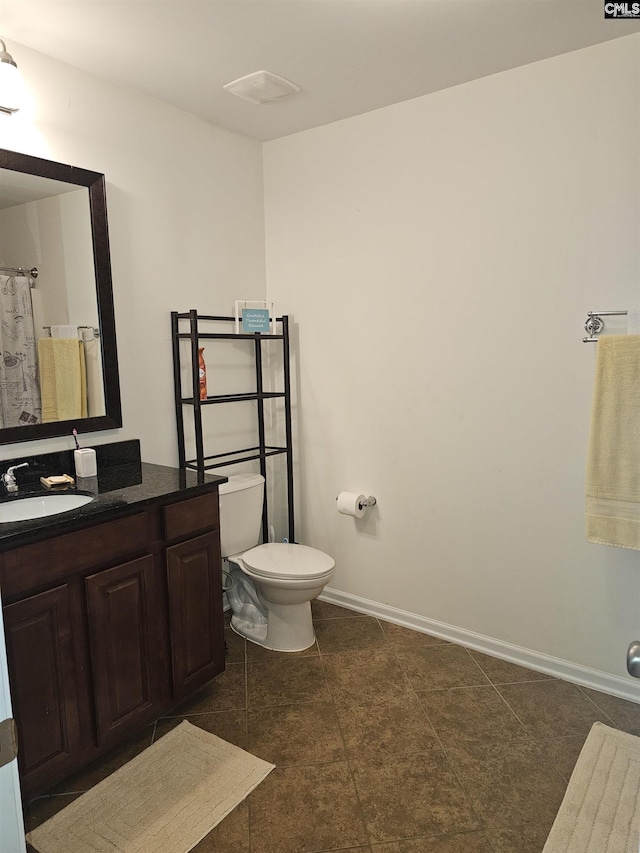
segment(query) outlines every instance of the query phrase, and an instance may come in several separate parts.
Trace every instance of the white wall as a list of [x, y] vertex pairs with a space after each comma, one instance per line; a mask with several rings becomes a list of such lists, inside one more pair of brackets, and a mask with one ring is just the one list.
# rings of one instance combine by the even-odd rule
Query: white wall
[[[13, 42], [9, 46], [28, 88], [25, 108], [12, 116], [0, 116], [0, 146], [104, 173], [106, 177], [110, 240], [124, 423], [122, 430], [93, 434], [90, 441], [103, 442], [124, 438], [140, 438], [144, 460], [165, 464], [177, 462], [169, 312], [196, 308], [202, 313], [231, 314], [236, 298], [265, 298], [262, 160], [260, 143], [217, 129], [183, 112], [109, 84]], [[73, 446], [68, 439], [2, 446], [2, 458]]]
[[[638, 683], [626, 676], [626, 646], [640, 634], [640, 554], [585, 543], [583, 528], [583, 479], [595, 345], [580, 342], [587, 310], [624, 308], [639, 303], [640, 147], [640, 36], [631, 36], [265, 144], [267, 294], [295, 320], [298, 337], [298, 537], [336, 556], [335, 589], [620, 678], [639, 699]], [[378, 508], [362, 523], [336, 513], [334, 498], [343, 489], [373, 493], [379, 500]]]

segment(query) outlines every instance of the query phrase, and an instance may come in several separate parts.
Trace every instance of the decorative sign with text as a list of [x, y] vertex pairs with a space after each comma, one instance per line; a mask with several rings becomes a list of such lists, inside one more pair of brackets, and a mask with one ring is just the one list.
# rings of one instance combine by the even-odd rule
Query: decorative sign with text
[[242, 333], [264, 333], [268, 334], [270, 330], [270, 317], [268, 309], [244, 308], [242, 311]]
[[236, 334], [242, 333], [245, 334], [275, 334], [275, 322], [274, 303], [262, 301], [239, 300], [235, 302], [235, 328]]

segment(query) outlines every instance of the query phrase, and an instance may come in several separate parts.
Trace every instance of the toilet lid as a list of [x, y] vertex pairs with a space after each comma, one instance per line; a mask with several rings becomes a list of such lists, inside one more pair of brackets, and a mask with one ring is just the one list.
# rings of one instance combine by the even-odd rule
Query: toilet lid
[[242, 561], [254, 574], [269, 577], [311, 579], [321, 577], [331, 571], [335, 565], [334, 560], [328, 555], [321, 551], [304, 545], [288, 543], [267, 543], [254, 548], [242, 554]]

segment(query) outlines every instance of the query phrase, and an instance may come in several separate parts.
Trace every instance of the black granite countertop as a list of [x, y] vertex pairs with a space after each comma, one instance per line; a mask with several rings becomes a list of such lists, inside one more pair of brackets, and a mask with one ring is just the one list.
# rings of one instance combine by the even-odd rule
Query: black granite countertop
[[[42, 518], [0, 523], [0, 552], [24, 543], [44, 538], [49, 535], [86, 527], [88, 523], [102, 522], [128, 514], [149, 504], [163, 500], [169, 502], [213, 491], [228, 478], [223, 476], [207, 475], [201, 476], [197, 472], [141, 462], [132, 457], [111, 461], [115, 463], [102, 465], [98, 456], [98, 477], [77, 480], [76, 485], [62, 490], [45, 488], [35, 476], [44, 470], [33, 459], [27, 476], [21, 471], [16, 472], [20, 491], [13, 495], [0, 495], [0, 519], [3, 504], [34, 496], [43, 497], [53, 494], [82, 494], [92, 496], [92, 500], [80, 508]], [[51, 464], [47, 459], [45, 475], [74, 472], [50, 468]]]

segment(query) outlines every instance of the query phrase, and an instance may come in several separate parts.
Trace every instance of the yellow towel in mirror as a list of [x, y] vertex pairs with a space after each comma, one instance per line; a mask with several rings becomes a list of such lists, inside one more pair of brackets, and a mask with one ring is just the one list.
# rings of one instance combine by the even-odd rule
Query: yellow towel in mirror
[[86, 373], [83, 342], [75, 338], [43, 338], [38, 341], [39, 371], [42, 402], [42, 422], [49, 422], [87, 417]]

